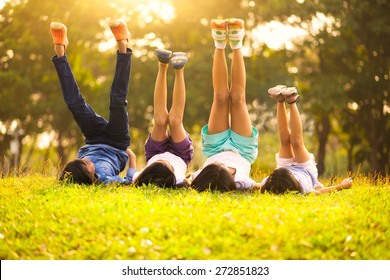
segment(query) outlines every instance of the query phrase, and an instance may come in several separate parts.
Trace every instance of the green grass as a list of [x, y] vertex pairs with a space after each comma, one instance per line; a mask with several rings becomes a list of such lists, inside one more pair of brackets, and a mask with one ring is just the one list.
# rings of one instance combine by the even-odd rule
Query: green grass
[[54, 177], [31, 174], [20, 178], [9, 177], [0, 179], [0, 259], [136, 259], [159, 260], [174, 259], [282, 259], [337, 259], [390, 260], [390, 189], [388, 177], [374, 182], [363, 176], [356, 178], [352, 189], [320, 196], [311, 195], [303, 196], [290, 194], [281, 196], [255, 193], [198, 193], [192, 190], [164, 190], [152, 186], [140, 188], [117, 186], [90, 186], [64, 185], [57, 182]]

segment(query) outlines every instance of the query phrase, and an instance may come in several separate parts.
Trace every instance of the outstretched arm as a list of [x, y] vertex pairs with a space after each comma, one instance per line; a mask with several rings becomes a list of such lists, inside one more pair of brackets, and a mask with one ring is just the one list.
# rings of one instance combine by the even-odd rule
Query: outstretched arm
[[126, 148], [126, 154], [128, 155], [129, 159], [129, 168], [133, 168], [136, 169], [136, 156], [132, 150], [128, 148], [127, 150]]
[[333, 192], [351, 188], [352, 184], [352, 178], [349, 177], [349, 178], [344, 179], [340, 184], [328, 187], [320, 187], [315, 189], [316, 194], [320, 194]]

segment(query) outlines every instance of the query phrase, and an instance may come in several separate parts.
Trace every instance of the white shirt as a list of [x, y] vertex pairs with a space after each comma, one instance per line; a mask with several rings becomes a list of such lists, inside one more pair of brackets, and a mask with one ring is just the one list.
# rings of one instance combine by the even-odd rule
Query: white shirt
[[[323, 187], [323, 184], [319, 182], [317, 178], [309, 171], [305, 168], [306, 167], [296, 165], [292, 165], [290, 166], [284, 166], [287, 168], [291, 171], [296, 180], [298, 181], [301, 186], [304, 193], [309, 193], [314, 191], [316, 187], [321, 186], [319, 187]], [[261, 187], [265, 184], [269, 177], [265, 177], [261, 183]]]
[[[160, 154], [155, 155], [151, 158], [149, 160], [147, 163], [146, 167], [159, 160], [163, 160], [169, 162], [173, 168], [175, 177], [176, 179], [176, 184], [178, 184], [182, 183], [185, 178], [187, 167], [186, 163], [179, 157], [169, 152], [165, 152]], [[133, 182], [135, 182], [137, 178], [142, 171], [138, 172], [136, 172], [133, 177]]]
[[[246, 190], [251, 189], [256, 182], [249, 177], [251, 166], [249, 162], [245, 159], [236, 151], [228, 150], [230, 151], [224, 151], [210, 157], [204, 162], [203, 168], [212, 163], [219, 162], [229, 167], [233, 168], [237, 171], [234, 176], [235, 183], [238, 190]], [[202, 170], [199, 170], [191, 174], [193, 180]]]

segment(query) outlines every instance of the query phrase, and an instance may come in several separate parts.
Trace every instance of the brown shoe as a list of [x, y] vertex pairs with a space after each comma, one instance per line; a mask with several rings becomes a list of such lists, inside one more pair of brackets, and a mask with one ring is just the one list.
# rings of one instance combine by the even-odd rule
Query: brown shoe
[[124, 40], [130, 41], [129, 40], [131, 36], [129, 30], [127, 29], [127, 25], [125, 21], [120, 19], [112, 19], [114, 20], [110, 20], [108, 24], [114, 36], [117, 41]]
[[63, 23], [57, 22], [51, 22], [50, 27], [51, 34], [53, 39], [53, 43], [56, 44], [60, 45], [64, 45], [66, 50], [66, 48], [69, 43], [67, 36], [67, 28]]

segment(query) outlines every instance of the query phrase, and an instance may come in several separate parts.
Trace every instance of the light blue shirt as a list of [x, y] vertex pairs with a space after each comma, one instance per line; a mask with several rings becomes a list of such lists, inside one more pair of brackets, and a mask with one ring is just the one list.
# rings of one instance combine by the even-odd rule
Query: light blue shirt
[[83, 158], [87, 158], [94, 164], [95, 168], [95, 172], [97, 176], [99, 181], [104, 184], [117, 182], [123, 184], [131, 184], [133, 175], [135, 171], [134, 168], [128, 168], [125, 177], [123, 178], [118, 175], [124, 170], [128, 161], [128, 156], [124, 150], [121, 150], [108, 145], [102, 144], [89, 144], [91, 145], [86, 145], [80, 148], [78, 152], [77, 157], [81, 159]]
[[[302, 166], [294, 165], [290, 165], [292, 166], [285, 166], [285, 168], [288, 168], [292, 173], [296, 180], [298, 181], [302, 188], [304, 193], [309, 193], [314, 191], [316, 186], [323, 186], [314, 175], [310, 173], [307, 169]], [[265, 177], [261, 183], [261, 186], [265, 184], [268, 178], [269, 177]]]

